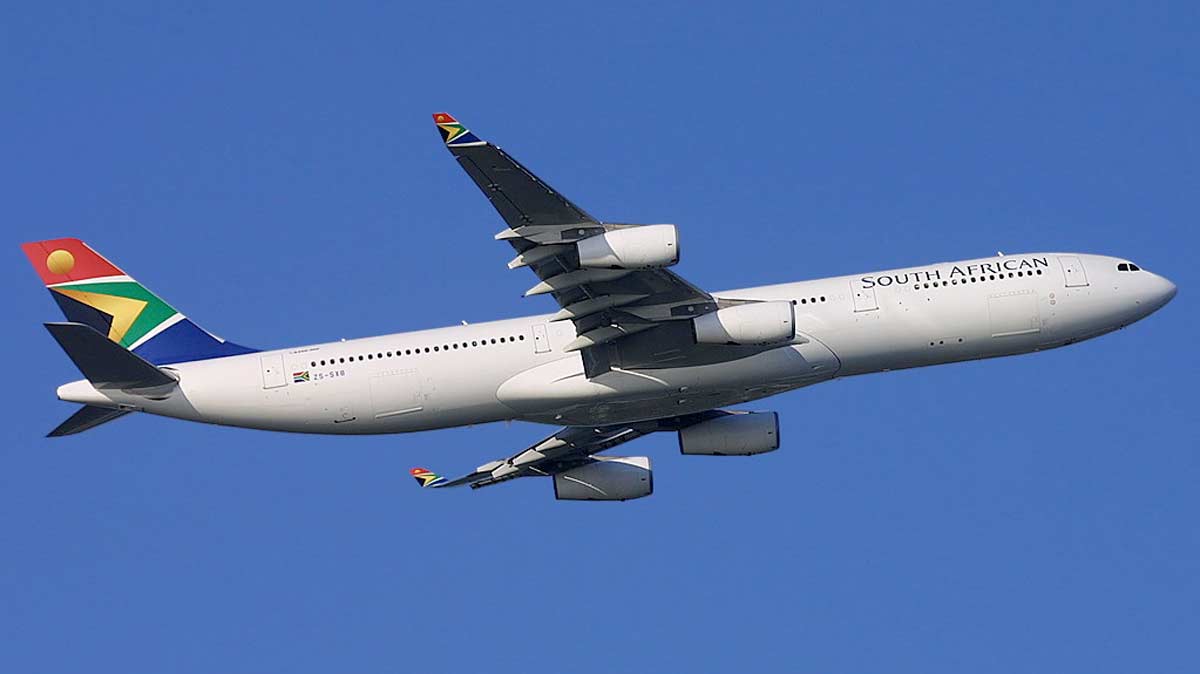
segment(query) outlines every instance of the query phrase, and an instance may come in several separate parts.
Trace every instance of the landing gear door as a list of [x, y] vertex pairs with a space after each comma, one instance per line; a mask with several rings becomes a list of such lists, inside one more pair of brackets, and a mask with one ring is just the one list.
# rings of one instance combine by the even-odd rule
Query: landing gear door
[[265, 355], [260, 358], [263, 386], [264, 389], [270, 389], [285, 386], [287, 382], [285, 376], [282, 353]]
[[1074, 256], [1059, 256], [1059, 260], [1064, 272], [1066, 287], [1080, 287], [1089, 285], [1085, 270], [1079, 258]]
[[866, 287], [863, 283], [861, 279], [850, 281], [851, 291], [851, 295], [853, 299], [854, 313], [877, 310], [878, 308], [874, 286]]

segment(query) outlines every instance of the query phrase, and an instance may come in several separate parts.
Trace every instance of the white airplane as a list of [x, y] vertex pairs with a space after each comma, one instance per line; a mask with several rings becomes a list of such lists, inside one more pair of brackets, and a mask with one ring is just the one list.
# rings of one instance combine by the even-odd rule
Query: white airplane
[[507, 420], [531, 421], [563, 427], [541, 441], [452, 480], [418, 467], [410, 471], [423, 487], [484, 486], [524, 476], [552, 476], [556, 498], [572, 500], [624, 500], [648, 496], [653, 490], [650, 458], [600, 455], [605, 451], [651, 432], [677, 432], [681, 452], [690, 455], [746, 455], [772, 451], [780, 446], [778, 414], [723, 409], [839, 377], [1025, 353], [1068, 345], [1125, 327], [1161, 308], [1177, 294], [1173, 283], [1124, 259], [1076, 253], [1036, 253], [993, 257], [710, 293], [668, 270], [681, 259], [676, 226], [605, 223], [585, 213], [494, 145], [481, 140], [447, 113], [433, 115], [446, 146], [508, 224], [496, 237], [517, 251], [508, 268], [528, 267], [539, 279], [525, 295], [551, 295], [560, 309], [551, 314], [267, 351], [237, 346], [202, 329], [76, 238], [24, 244], [23, 249], [69, 321], [45, 326], [86, 378], [57, 388], [58, 399], [85, 405], [49, 435], [76, 434], [135, 411], [207, 423], [280, 431], [339, 434], [401, 433]]

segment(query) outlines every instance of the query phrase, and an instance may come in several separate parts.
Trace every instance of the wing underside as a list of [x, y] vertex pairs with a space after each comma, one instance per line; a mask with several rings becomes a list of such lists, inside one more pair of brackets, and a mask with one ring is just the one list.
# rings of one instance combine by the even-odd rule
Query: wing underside
[[410, 473], [422, 487], [443, 488], [467, 485], [473, 488], [480, 488], [523, 477], [553, 477], [594, 462], [612, 458], [595, 456], [600, 453], [652, 433], [662, 431], [677, 431], [702, 422], [732, 414], [718, 410], [633, 424], [598, 427], [566, 427], [508, 457], [483, 464], [470, 473], [454, 478], [446, 478], [423, 468], [413, 468]]
[[[588, 377], [608, 371], [613, 359], [608, 345], [630, 336], [717, 310], [717, 300], [668, 269], [610, 269], [581, 267], [577, 242], [634, 225], [601, 222], [549, 186], [497, 146], [479, 139], [447, 113], [436, 113], [434, 119], [451, 153], [508, 225], [494, 238], [509, 242], [516, 254], [509, 268], [529, 267], [539, 279], [525, 295], [550, 294], [561, 309], [553, 319], [573, 321], [578, 339], [566, 346], [565, 351], [582, 351]], [[676, 342], [681, 347], [690, 340], [686, 332], [660, 334], [657, 339], [665, 348]]]

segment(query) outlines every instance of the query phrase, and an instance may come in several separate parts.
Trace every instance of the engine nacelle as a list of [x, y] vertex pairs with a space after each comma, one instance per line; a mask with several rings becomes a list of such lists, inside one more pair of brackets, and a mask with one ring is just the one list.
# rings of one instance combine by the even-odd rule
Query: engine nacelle
[[644, 497], [653, 493], [653, 481], [649, 457], [622, 457], [594, 456], [594, 462], [554, 475], [555, 497], [560, 500], [626, 500]]
[[736, 413], [712, 419], [683, 429], [678, 432], [681, 452], [687, 455], [749, 455], [765, 453], [779, 449], [780, 437], [777, 413], [771, 412], [756, 413]]
[[677, 263], [679, 259], [679, 245], [677, 229], [673, 224], [639, 226], [613, 230], [578, 241], [577, 246], [581, 268], [622, 269], [647, 269], [668, 267]]
[[768, 301], [731, 306], [697, 317], [693, 322], [696, 342], [704, 344], [758, 346], [787, 343], [795, 338], [794, 308], [790, 301]]

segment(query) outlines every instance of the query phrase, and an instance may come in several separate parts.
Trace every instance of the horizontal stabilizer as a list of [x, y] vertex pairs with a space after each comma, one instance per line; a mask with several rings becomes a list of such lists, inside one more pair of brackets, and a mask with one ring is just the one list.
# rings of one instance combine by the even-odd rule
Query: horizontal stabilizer
[[178, 382], [176, 377], [156, 367], [103, 335], [90, 326], [79, 323], [46, 323], [46, 327], [87, 380], [98, 389], [150, 389], [169, 386]]
[[128, 414], [128, 410], [104, 408], [90, 405], [85, 405], [51, 431], [46, 437], [58, 437], [76, 434], [93, 428]]

